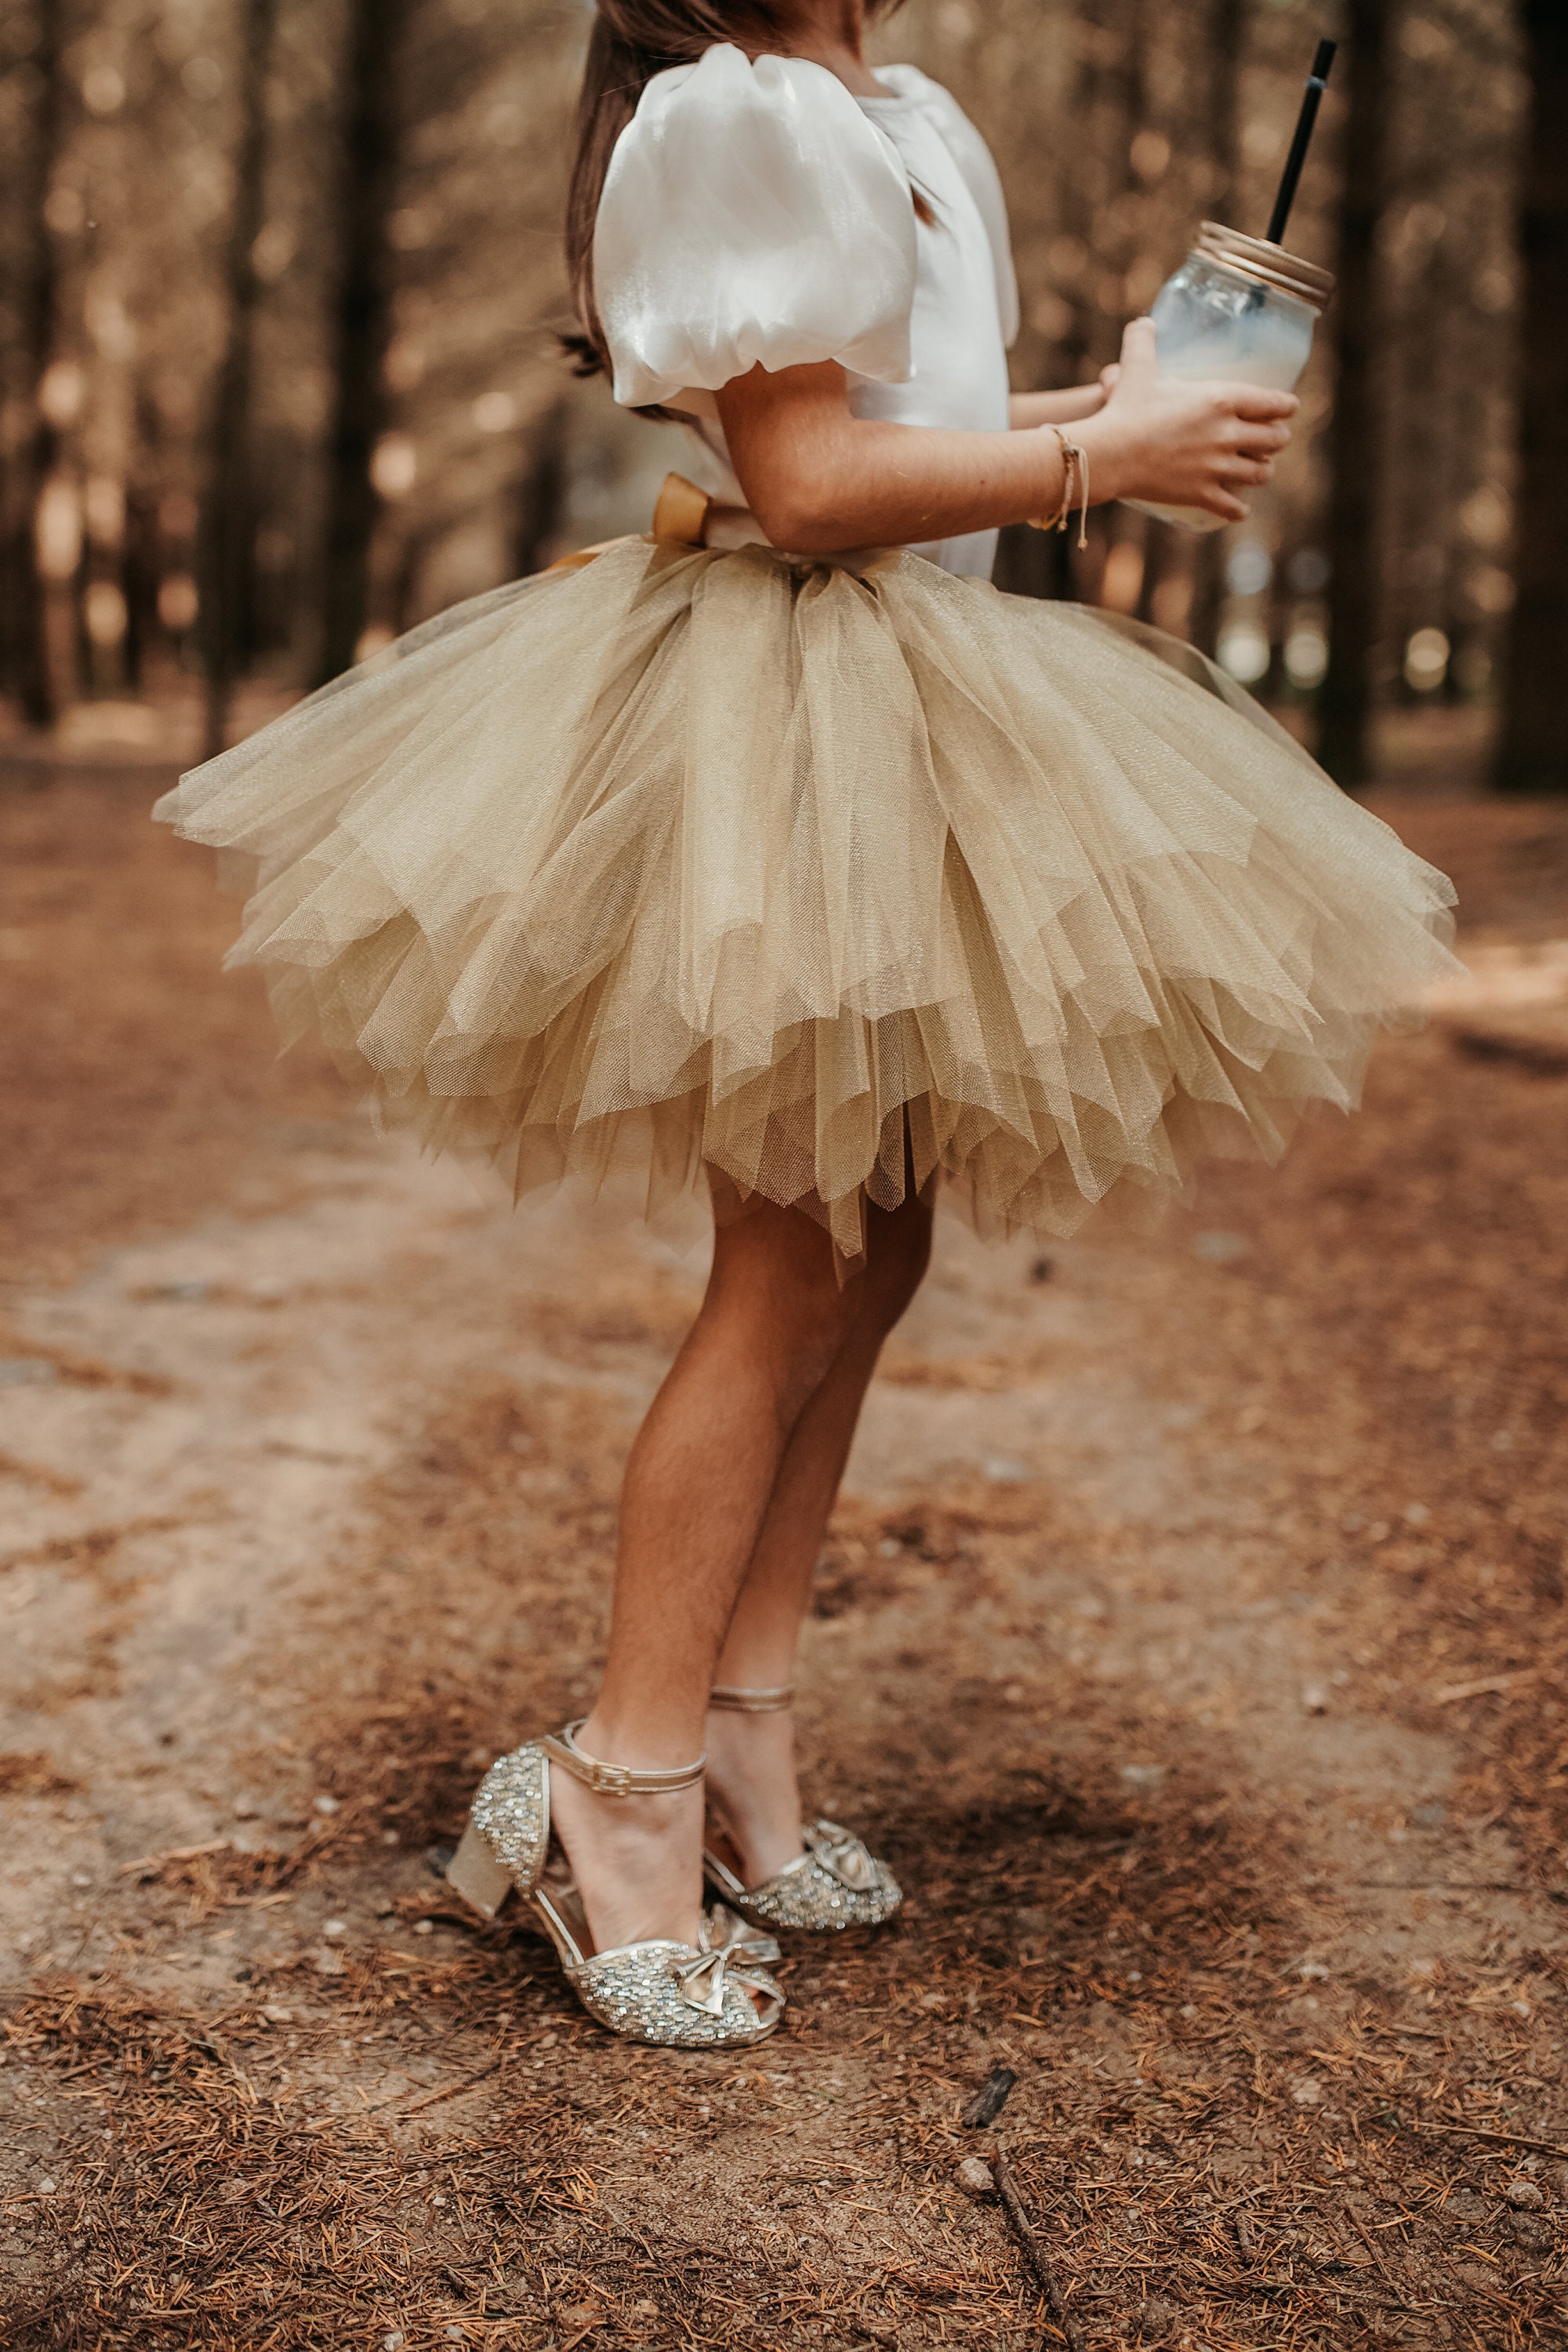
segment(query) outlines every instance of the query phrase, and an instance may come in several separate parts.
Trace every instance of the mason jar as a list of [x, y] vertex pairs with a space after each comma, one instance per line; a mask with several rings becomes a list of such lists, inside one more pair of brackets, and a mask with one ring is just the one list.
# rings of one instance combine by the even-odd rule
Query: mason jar
[[[1160, 290], [1152, 307], [1160, 371], [1173, 377], [1239, 382], [1280, 391], [1293, 391], [1310, 353], [1314, 325], [1333, 288], [1331, 274], [1274, 246], [1212, 222], [1204, 222], [1193, 252]], [[1137, 509], [1191, 530], [1210, 531], [1225, 527], [1221, 518], [1205, 509], [1129, 500]]]

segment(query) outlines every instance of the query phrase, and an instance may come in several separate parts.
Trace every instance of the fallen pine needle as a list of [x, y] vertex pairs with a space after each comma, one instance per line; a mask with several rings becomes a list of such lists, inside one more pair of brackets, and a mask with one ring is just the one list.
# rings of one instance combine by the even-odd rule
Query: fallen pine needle
[[[500, 2059], [495, 2059], [452, 2084], [437, 2088], [403, 2108], [402, 2113], [411, 2115], [449, 2097], [454, 2096], [496, 2072], [504, 2062]], [[400, 2099], [395, 2098], [379, 2103], [366, 2112], [379, 2112], [400, 2104]]]
[[1438, 2134], [1465, 2136], [1502, 2146], [1512, 2147], [1568, 2159], [1568, 2147], [1524, 2136], [1499, 2132], [1451, 2123], [1423, 2123], [1415, 2126], [1418, 2134]]
[[121, 1865], [115, 1875], [122, 1876], [142, 1871], [160, 1867], [169, 1862], [189, 1860], [230, 1850], [231, 1841], [227, 1839], [218, 1839], [167, 1850]]
[[1495, 1675], [1442, 1687], [1433, 1694], [1433, 1705], [1444, 1706], [1472, 1696], [1486, 1695], [1503, 1695], [1537, 1679], [1539, 1669], [1530, 1669], [1506, 1674]]

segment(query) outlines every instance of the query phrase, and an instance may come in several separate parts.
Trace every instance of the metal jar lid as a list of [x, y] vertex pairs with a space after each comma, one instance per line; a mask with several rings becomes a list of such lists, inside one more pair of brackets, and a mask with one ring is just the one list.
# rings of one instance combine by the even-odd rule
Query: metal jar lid
[[1257, 281], [1276, 289], [1321, 314], [1335, 286], [1332, 274], [1286, 251], [1281, 247], [1248, 236], [1216, 222], [1204, 221], [1195, 244], [1199, 254]]

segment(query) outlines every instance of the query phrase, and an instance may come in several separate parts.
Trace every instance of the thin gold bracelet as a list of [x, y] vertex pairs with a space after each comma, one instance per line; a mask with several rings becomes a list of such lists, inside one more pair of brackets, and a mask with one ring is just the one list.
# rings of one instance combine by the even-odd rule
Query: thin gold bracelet
[[1031, 527], [1045, 530], [1068, 530], [1073, 507], [1079, 507], [1079, 548], [1087, 549], [1087, 515], [1089, 499], [1089, 457], [1081, 446], [1065, 434], [1059, 426], [1053, 425], [1047, 428], [1055, 433], [1063, 453], [1064, 473], [1062, 501], [1058, 510], [1047, 518], [1026, 518]]

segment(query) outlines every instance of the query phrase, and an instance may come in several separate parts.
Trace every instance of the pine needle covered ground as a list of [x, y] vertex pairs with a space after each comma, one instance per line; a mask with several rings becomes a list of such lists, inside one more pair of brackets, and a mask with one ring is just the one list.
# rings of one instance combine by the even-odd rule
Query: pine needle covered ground
[[[1005, 2154], [1085, 2348], [1568, 2344], [1568, 2104], [1563, 2090], [1568, 1716], [1563, 1715], [1568, 1093], [1543, 986], [1471, 1003], [1381, 1054], [1362, 1121], [1321, 1121], [1279, 1175], [1227, 1171], [1157, 1225], [1096, 1224], [1068, 1246], [984, 1249], [944, 1224], [932, 1283], [889, 1349], [825, 1563], [804, 1685], [812, 1796], [889, 1853], [910, 1896], [891, 1930], [792, 1948], [788, 2030], [753, 2055], [680, 2057], [613, 2043], [576, 2011], [542, 1944], [458, 1918], [439, 1872], [482, 1762], [580, 1699], [603, 1635], [620, 1454], [697, 1296], [701, 1260], [639, 1232], [613, 1204], [519, 1220], [367, 1136], [310, 1058], [272, 1066], [258, 1003], [211, 970], [230, 919], [197, 859], [143, 827], [156, 778], [95, 771], [5, 789], [9, 1236], [0, 1418], [6, 1934], [0, 2341], [21, 2347], [1026, 2347], [1059, 2342], [996, 2202], [964, 2193], [962, 2159]], [[1542, 968], [1568, 930], [1568, 817], [1410, 793], [1387, 813], [1460, 878], [1472, 937], [1510, 970]], [[960, 2111], [994, 2066], [1018, 2080], [994, 2125], [966, 2130]]]

